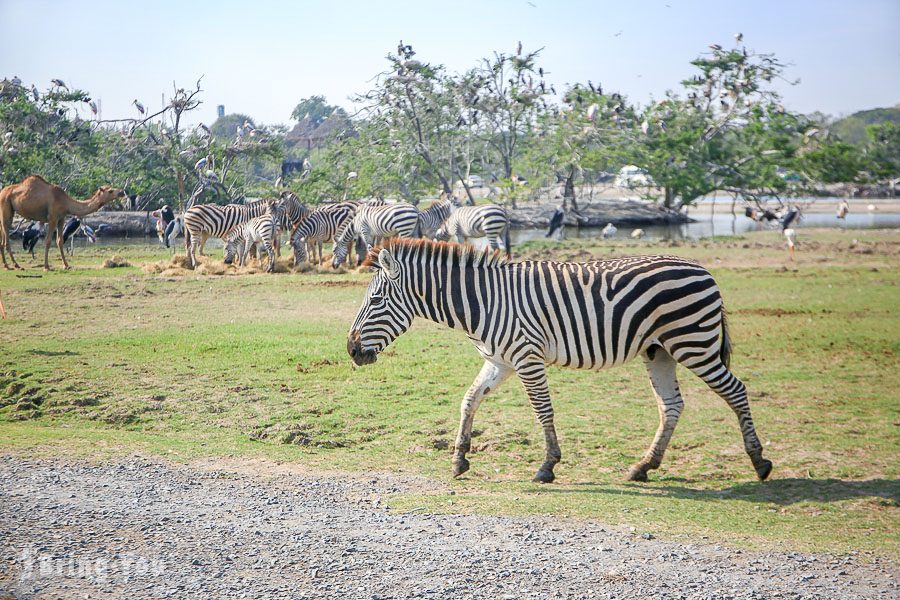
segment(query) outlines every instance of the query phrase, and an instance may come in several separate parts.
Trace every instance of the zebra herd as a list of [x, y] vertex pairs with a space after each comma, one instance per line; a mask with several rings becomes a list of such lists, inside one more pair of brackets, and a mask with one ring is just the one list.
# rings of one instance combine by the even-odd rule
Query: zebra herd
[[281, 231], [288, 231], [295, 265], [304, 262], [322, 263], [323, 243], [334, 242], [332, 265], [336, 269], [351, 257], [351, 247], [357, 243], [357, 257], [367, 249], [395, 237], [405, 238], [436, 237], [442, 239], [452, 238], [461, 242], [472, 238], [487, 237], [491, 247], [496, 250], [502, 245], [509, 257], [511, 251], [509, 237], [509, 220], [504, 208], [496, 205], [461, 207], [454, 198], [443, 198], [424, 210], [405, 202], [388, 203], [380, 200], [366, 201], [348, 201], [322, 205], [314, 210], [307, 209], [293, 193], [283, 192], [278, 200], [262, 200], [241, 205], [235, 204], [224, 205], [202, 204], [193, 206], [186, 211], [184, 219], [186, 253], [191, 267], [195, 267], [207, 240], [212, 237], [225, 241], [225, 262], [230, 264], [236, 257], [243, 266], [251, 248], [256, 245], [258, 256], [263, 249], [268, 256], [268, 271], [273, 271]]
[[[660, 420], [656, 435], [644, 456], [627, 471], [629, 480], [646, 481], [648, 472], [659, 467], [684, 406], [675, 370], [679, 363], [704, 381], [736, 413], [746, 451], [760, 480], [772, 472], [755, 429], [744, 384], [729, 371], [731, 345], [721, 293], [709, 272], [693, 261], [673, 256], [641, 256], [583, 263], [510, 260], [509, 219], [502, 206], [463, 207], [447, 197], [422, 210], [405, 203], [347, 201], [308, 210], [293, 194], [283, 193], [280, 199], [235, 206], [196, 205], [185, 213], [186, 243], [192, 267], [207, 238], [218, 237], [226, 240], [226, 263], [237, 257], [243, 263], [253, 244], [266, 253], [272, 271], [279, 230], [289, 231], [295, 262], [322, 260], [322, 244], [334, 241], [332, 264], [336, 268], [349, 258], [354, 241], [368, 249], [367, 264], [376, 271], [347, 337], [347, 351], [357, 366], [375, 362], [379, 353], [409, 328], [415, 316], [463, 330], [484, 360], [483, 368], [463, 397], [453, 460], [454, 477], [468, 471], [473, 421], [482, 399], [515, 373], [521, 381], [545, 437], [545, 458], [533, 480], [552, 483], [555, 467], [561, 457], [547, 377], [547, 365], [597, 370], [617, 366], [641, 356], [658, 404]], [[472, 246], [429, 239], [461, 241], [487, 236], [492, 251], [476, 251]], [[502, 244], [507, 258], [496, 252]]]

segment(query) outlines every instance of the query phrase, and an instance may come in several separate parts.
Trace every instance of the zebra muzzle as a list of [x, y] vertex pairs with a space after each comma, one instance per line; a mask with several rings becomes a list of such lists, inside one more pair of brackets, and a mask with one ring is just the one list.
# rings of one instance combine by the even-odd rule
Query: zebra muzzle
[[362, 348], [361, 340], [358, 331], [353, 331], [348, 335], [347, 349], [348, 353], [356, 365], [361, 366], [374, 363], [377, 359], [377, 354], [373, 349], [366, 350]]

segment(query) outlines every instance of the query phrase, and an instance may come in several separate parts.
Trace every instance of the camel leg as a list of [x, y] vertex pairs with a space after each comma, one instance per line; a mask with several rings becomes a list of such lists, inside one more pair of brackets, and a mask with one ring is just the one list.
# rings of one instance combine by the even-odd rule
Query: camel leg
[[[47, 271], [51, 270], [49, 264], [49, 248], [54, 239], [57, 235], [59, 228], [59, 222], [48, 222], [48, 227], [45, 239], [44, 266], [44, 270]], [[61, 232], [59, 237], [61, 238]]]
[[[62, 228], [58, 226], [57, 229], [57, 246], [60, 252], [61, 257], [64, 265], [64, 269], [68, 270], [72, 268], [70, 266], [68, 263], [65, 255]], [[72, 239], [74, 249], [74, 240], [75, 236], [73, 234]]]
[[13, 214], [11, 210], [7, 214], [3, 214], [0, 220], [0, 255], [2, 255], [4, 266], [7, 269], [11, 268], [7, 265], [6, 256], [6, 252], [8, 252], [14, 268], [21, 269], [14, 257], [9, 237], [9, 232], [12, 225], [12, 220]]
[[[10, 270], [10, 267], [6, 259], [6, 249], [9, 245], [9, 241], [8, 228], [4, 226], [5, 224], [0, 223], [0, 256], [2, 256], [3, 263], [6, 270]], [[13, 256], [10, 254], [11, 258]]]

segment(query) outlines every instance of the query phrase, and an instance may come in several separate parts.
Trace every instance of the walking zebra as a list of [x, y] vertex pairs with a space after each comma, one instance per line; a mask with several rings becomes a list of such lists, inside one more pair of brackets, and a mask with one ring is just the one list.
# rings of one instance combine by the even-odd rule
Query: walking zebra
[[191, 206], [184, 214], [185, 240], [185, 246], [190, 266], [194, 268], [197, 263], [196, 254], [203, 256], [203, 248], [207, 240], [211, 237], [219, 238], [224, 240], [235, 227], [266, 212], [267, 200], [261, 200], [243, 205], [231, 204], [223, 206], [211, 204], [202, 204]]
[[257, 256], [261, 246], [268, 256], [267, 272], [274, 272], [275, 258], [273, 241], [276, 235], [278, 225], [282, 220], [284, 211], [281, 202], [267, 201], [265, 212], [261, 215], [253, 218], [233, 228], [226, 238], [224, 262], [230, 265], [237, 254], [240, 266], [244, 266], [252, 245], [257, 244]]
[[466, 206], [453, 209], [450, 215], [436, 233], [435, 238], [441, 240], [455, 240], [462, 243], [472, 238], [487, 237], [492, 250], [497, 250], [501, 242], [508, 258], [512, 257], [509, 233], [509, 220], [505, 209], [496, 205], [483, 205], [481, 206]]
[[458, 202], [453, 198], [447, 199], [444, 198], [431, 204], [432, 205], [420, 212], [420, 232], [422, 237], [427, 238], [433, 237], [450, 215], [454, 209], [459, 207]]
[[745, 386], [728, 369], [731, 347], [721, 294], [711, 275], [695, 262], [672, 256], [640, 256], [579, 264], [544, 261], [508, 262], [493, 253], [476, 251], [473, 247], [419, 240], [392, 240], [367, 259], [377, 270], [348, 335], [347, 351], [357, 365], [371, 364], [386, 346], [408, 329], [415, 316], [464, 330], [486, 362], [463, 399], [453, 464], [454, 477], [467, 471], [474, 415], [483, 398], [514, 373], [520, 378], [545, 436], [546, 458], [533, 480], [551, 483], [560, 455], [546, 373], [546, 364], [592, 369], [614, 367], [641, 355], [647, 369], [659, 408], [660, 422], [654, 441], [642, 459], [629, 469], [628, 480], [645, 481], [649, 470], [658, 468], [684, 405], [676, 377], [676, 364], [683, 364], [726, 401], [738, 417], [745, 448], [760, 479], [768, 477], [773, 464], [762, 457], [762, 447], [753, 424]]
[[358, 206], [356, 202], [342, 202], [335, 204], [321, 206], [315, 210], [292, 232], [290, 242], [293, 249], [295, 266], [307, 260], [309, 253], [317, 264], [322, 263], [322, 244], [335, 238], [341, 226], [355, 214]]
[[419, 220], [419, 211], [412, 205], [404, 203], [372, 206], [364, 205], [358, 208], [352, 219], [347, 220], [335, 238], [332, 266], [338, 268], [348, 256], [350, 244], [360, 235], [368, 246], [372, 246], [388, 238], [396, 237], [413, 237], [417, 235]]

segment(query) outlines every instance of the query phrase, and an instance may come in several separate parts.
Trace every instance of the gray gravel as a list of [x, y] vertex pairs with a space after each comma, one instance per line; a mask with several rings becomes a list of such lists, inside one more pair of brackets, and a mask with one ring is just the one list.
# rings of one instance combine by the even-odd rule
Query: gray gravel
[[571, 519], [404, 514], [391, 512], [385, 501], [392, 493], [412, 489], [444, 489], [440, 483], [383, 475], [360, 478], [280, 471], [275, 465], [211, 463], [184, 467], [138, 458], [102, 465], [3, 456], [0, 469], [0, 598], [607, 598], [898, 598], [898, 565], [877, 557], [806, 555], [795, 553], [753, 553], [703, 543], [689, 544], [661, 541], [650, 534]]

